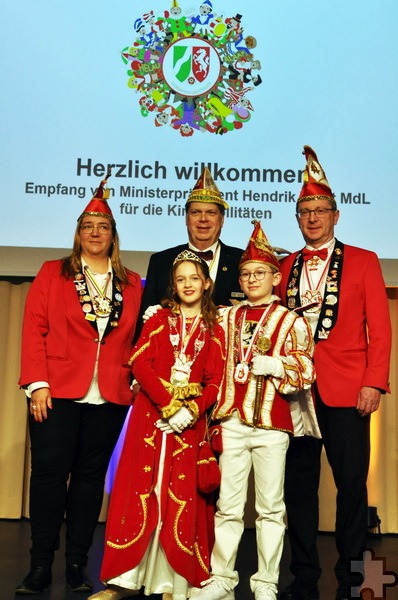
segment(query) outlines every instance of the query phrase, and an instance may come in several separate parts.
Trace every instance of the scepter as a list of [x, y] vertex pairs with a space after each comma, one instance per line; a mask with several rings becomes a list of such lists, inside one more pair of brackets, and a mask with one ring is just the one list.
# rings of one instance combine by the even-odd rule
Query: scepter
[[[265, 375], [256, 375], [256, 389], [254, 406], [253, 415], [253, 425], [256, 427], [260, 419], [262, 404]], [[256, 347], [259, 354], [264, 355], [270, 349], [271, 345], [270, 339], [264, 336], [262, 336], [257, 339]]]

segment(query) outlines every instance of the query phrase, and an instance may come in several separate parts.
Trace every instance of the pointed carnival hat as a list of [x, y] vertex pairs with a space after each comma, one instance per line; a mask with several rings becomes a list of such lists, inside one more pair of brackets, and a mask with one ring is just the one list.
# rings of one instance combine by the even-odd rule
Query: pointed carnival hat
[[186, 204], [193, 202], [213, 203], [223, 207], [223, 208], [228, 210], [229, 206], [222, 196], [214, 181], [208, 168], [205, 167], [190, 194], [187, 200]]
[[79, 219], [86, 215], [105, 217], [109, 219], [114, 225], [115, 221], [112, 212], [109, 206], [107, 201], [110, 195], [110, 190], [105, 187], [108, 179], [111, 174], [111, 169], [109, 169], [105, 178], [101, 182], [95, 193], [95, 194], [79, 217]]
[[325, 199], [332, 203], [333, 207], [336, 208], [336, 202], [323, 169], [318, 160], [316, 153], [311, 147], [306, 145], [304, 147], [303, 154], [305, 155], [307, 163], [303, 175], [304, 182], [297, 201], [297, 204], [306, 200]]
[[247, 262], [255, 262], [265, 264], [279, 271], [280, 265], [278, 259], [265, 234], [261, 227], [261, 222], [253, 219], [252, 224], [254, 224], [254, 229], [247, 246], [240, 260], [239, 267], [241, 269]]

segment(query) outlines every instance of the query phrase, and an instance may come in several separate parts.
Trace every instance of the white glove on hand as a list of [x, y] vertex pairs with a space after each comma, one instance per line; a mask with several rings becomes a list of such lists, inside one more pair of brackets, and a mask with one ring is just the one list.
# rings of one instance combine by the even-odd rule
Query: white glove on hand
[[187, 407], [183, 406], [177, 410], [177, 412], [172, 415], [168, 420], [169, 425], [172, 427], [175, 432], [180, 433], [187, 427], [191, 424], [194, 418], [190, 410]]
[[163, 432], [168, 433], [166, 434], [173, 433], [174, 433], [174, 431], [172, 427], [170, 425], [167, 419], [158, 419], [158, 420], [155, 424], [157, 428], [158, 428]]
[[281, 359], [265, 355], [257, 355], [253, 357], [251, 371], [255, 375], [263, 375], [265, 376], [270, 375], [276, 377], [282, 378], [284, 375], [284, 368]]
[[155, 315], [158, 310], [161, 309], [161, 305], [157, 304], [158, 305], [152, 305], [147, 308], [142, 317], [143, 322], [145, 323], [151, 316]]

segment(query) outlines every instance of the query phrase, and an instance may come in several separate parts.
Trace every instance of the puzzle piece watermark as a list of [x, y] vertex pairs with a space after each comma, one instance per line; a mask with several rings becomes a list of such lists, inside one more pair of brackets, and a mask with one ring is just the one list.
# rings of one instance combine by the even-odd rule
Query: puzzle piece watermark
[[386, 597], [386, 588], [398, 586], [398, 573], [394, 571], [390, 571], [386, 570], [386, 557], [377, 557], [373, 549], [366, 549], [363, 553], [363, 559], [360, 561], [351, 561], [351, 573], [360, 573], [364, 578], [363, 582], [359, 588], [353, 588], [351, 593], [353, 598], [357, 597], [366, 600], [384, 600]]

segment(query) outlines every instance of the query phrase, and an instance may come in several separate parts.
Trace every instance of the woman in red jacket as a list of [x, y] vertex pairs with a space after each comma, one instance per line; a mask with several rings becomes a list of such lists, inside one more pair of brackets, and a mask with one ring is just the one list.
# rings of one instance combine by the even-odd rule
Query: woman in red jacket
[[65, 259], [45, 262], [30, 288], [26, 302], [23, 326], [20, 386], [27, 390], [32, 460], [30, 488], [30, 515], [32, 539], [30, 572], [16, 590], [17, 594], [38, 594], [50, 584], [52, 579], [51, 570], [55, 552], [59, 547], [60, 527], [66, 513], [66, 580], [73, 591], [92, 591], [92, 584], [85, 571], [87, 556], [102, 504], [104, 480], [109, 460], [123, 424], [131, 400], [129, 359], [141, 298], [141, 281], [139, 275], [124, 268], [121, 263], [116, 224], [105, 198], [109, 195], [104, 181], [78, 220], [72, 254]]
[[206, 432], [206, 411], [215, 403], [222, 377], [224, 357], [224, 333], [217, 321], [216, 309], [211, 299], [212, 284], [207, 264], [188, 249], [175, 258], [171, 278], [173, 289], [170, 301], [146, 322], [131, 359], [133, 372], [141, 387], [132, 410], [112, 495], [105, 538], [105, 551], [100, 578], [108, 584], [108, 588], [90, 597], [94, 600], [115, 600], [137, 594], [144, 585], [144, 595], [163, 594], [163, 599], [184, 600], [209, 576], [209, 563], [214, 534], [214, 509], [209, 495], [198, 490], [197, 465], [199, 446]]

